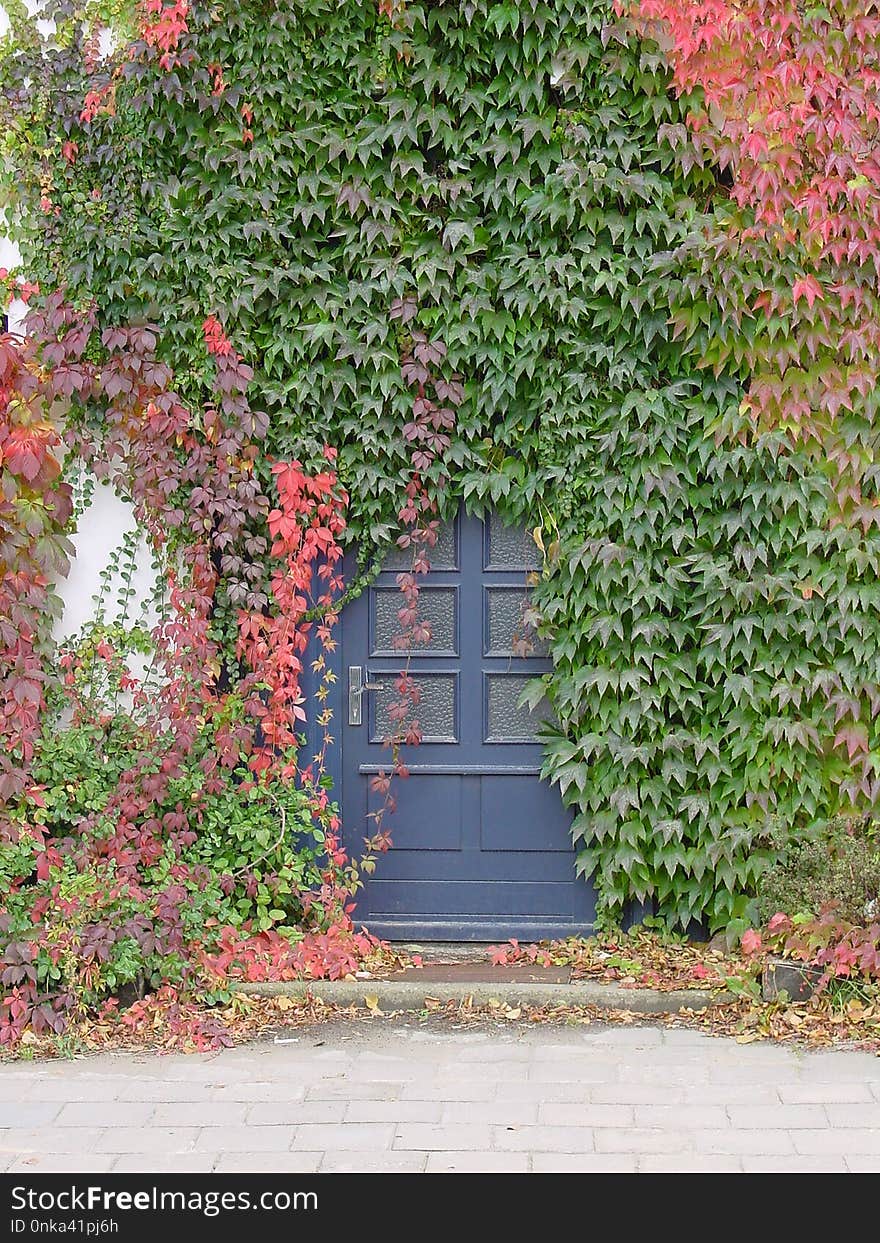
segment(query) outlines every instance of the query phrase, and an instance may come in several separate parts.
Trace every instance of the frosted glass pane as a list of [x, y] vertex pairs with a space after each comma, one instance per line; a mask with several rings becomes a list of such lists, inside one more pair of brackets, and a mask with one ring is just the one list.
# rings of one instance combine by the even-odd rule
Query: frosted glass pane
[[544, 657], [548, 654], [546, 644], [526, 621], [524, 616], [529, 606], [528, 592], [524, 589], [488, 588], [486, 597], [488, 613], [488, 630], [489, 642], [487, 656]]
[[539, 551], [531, 536], [524, 528], [504, 525], [496, 514], [492, 512], [488, 521], [489, 529], [488, 568], [504, 570], [516, 569], [531, 570], [540, 569], [541, 564]]
[[[433, 548], [426, 548], [427, 557], [432, 570], [456, 570], [455, 521], [440, 525], [437, 541]], [[402, 549], [394, 545], [390, 550], [382, 568], [387, 571], [408, 571], [412, 568], [413, 554], [412, 548]]]
[[[451, 588], [430, 588], [421, 586], [418, 602], [418, 618], [431, 626], [431, 637], [429, 642], [414, 644], [412, 650], [418, 654], [456, 654], [455, 635], [455, 590]], [[395, 640], [403, 635], [403, 627], [398, 614], [405, 605], [405, 600], [397, 588], [383, 589], [371, 588], [374, 614], [374, 652], [393, 652], [404, 650], [395, 645]]]
[[541, 701], [531, 713], [527, 707], [517, 708], [518, 700], [528, 682], [532, 680], [531, 675], [501, 674], [487, 675], [488, 693], [488, 720], [487, 741], [537, 742], [537, 730], [543, 722], [552, 718], [552, 709], [546, 700]]
[[[455, 702], [455, 674], [428, 675], [413, 675], [413, 680], [421, 689], [421, 701], [409, 711], [407, 721], [419, 720], [423, 742], [452, 743], [457, 741]], [[382, 684], [382, 690], [368, 692], [371, 696], [374, 706], [371, 741], [380, 742], [399, 728], [388, 715], [388, 705], [400, 701], [401, 697], [396, 687], [396, 675], [370, 673], [370, 682]]]

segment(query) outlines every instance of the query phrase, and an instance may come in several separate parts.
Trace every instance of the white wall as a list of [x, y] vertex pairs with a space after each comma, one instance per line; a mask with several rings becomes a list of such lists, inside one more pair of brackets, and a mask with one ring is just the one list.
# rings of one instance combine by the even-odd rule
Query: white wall
[[[20, 253], [14, 243], [4, 236], [0, 235], [0, 266], [9, 270], [15, 269], [20, 262]], [[24, 303], [15, 298], [7, 310], [8, 323], [10, 332], [21, 332], [23, 319], [26, 308]]]
[[[102, 586], [101, 575], [107, 569], [115, 550], [119, 549], [127, 533], [137, 528], [131, 504], [119, 497], [111, 486], [101, 483], [96, 485], [91, 501], [81, 516], [72, 537], [76, 553], [68, 578], [57, 586], [64, 606], [63, 613], [54, 629], [55, 639], [67, 638], [81, 629], [95, 614], [94, 600]], [[138, 539], [131, 585], [135, 592], [127, 611], [127, 621], [141, 620], [142, 608], [150, 602], [155, 581], [155, 572], [146, 542], [142, 534]], [[123, 615], [116, 596], [122, 584], [122, 576], [116, 574], [105, 597], [104, 610], [106, 621], [119, 620]], [[153, 610], [149, 606], [143, 619], [150, 626], [157, 620]]]

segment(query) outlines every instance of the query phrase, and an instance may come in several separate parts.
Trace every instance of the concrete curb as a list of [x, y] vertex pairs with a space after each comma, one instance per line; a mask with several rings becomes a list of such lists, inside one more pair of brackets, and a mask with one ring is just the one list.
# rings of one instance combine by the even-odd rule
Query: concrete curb
[[252, 983], [236, 982], [231, 986], [234, 991], [259, 996], [286, 996], [303, 1000], [309, 995], [338, 1006], [364, 1005], [368, 995], [382, 1011], [424, 1009], [426, 997], [442, 1002], [470, 1000], [473, 1005], [485, 1005], [493, 1001], [516, 1007], [521, 1006], [586, 1006], [609, 1010], [624, 1010], [639, 1014], [668, 1014], [691, 1010], [704, 1010], [731, 1000], [729, 994], [698, 990], [667, 992], [650, 989], [625, 989], [615, 984], [585, 980], [568, 983], [482, 982], [430, 983], [422, 984], [415, 980], [352, 980]]

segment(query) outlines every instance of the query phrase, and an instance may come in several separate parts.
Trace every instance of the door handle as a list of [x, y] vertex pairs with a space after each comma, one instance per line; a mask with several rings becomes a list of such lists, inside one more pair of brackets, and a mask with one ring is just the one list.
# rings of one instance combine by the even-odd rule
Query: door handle
[[371, 682], [364, 679], [364, 670], [362, 666], [353, 665], [348, 667], [348, 725], [356, 727], [361, 726], [363, 722], [363, 716], [362, 699], [364, 692], [372, 690], [380, 692], [383, 688], [383, 684], [378, 682]]

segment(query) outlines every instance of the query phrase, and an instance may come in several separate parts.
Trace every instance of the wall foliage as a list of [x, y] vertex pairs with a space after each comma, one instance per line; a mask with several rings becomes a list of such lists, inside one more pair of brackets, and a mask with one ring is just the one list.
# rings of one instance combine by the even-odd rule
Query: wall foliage
[[0, 652], [0, 804], [22, 793], [40, 729], [41, 714], [45, 706], [46, 662], [50, 652], [48, 629], [62, 608], [54, 583], [67, 572], [71, 547], [65, 533], [72, 511], [71, 487], [62, 479], [58, 451], [60, 440], [52, 419], [52, 395], [47, 389], [44, 372], [32, 350], [8, 333], [0, 334]]
[[[532, 520], [547, 558], [537, 595], [555, 662], [548, 689], [559, 723], [547, 731], [546, 772], [574, 808], [580, 869], [595, 876], [606, 916], [635, 899], [652, 901], [669, 922], [722, 924], [743, 912], [766, 859], [762, 837], [771, 818], [805, 822], [877, 796], [878, 617], [875, 437], [877, 255], [851, 221], [877, 217], [876, 165], [844, 154], [876, 134], [876, 22], [849, 0], [834, 0], [807, 16], [796, 3], [643, 5], [644, 38], [605, 0], [404, 3], [368, 0], [146, 5], [137, 38], [108, 60], [99, 56], [90, 12], [50, 0], [58, 32], [44, 43], [19, 19], [15, 53], [2, 66], [8, 199], [20, 229], [27, 273], [82, 307], [95, 300], [103, 327], [159, 323], [158, 362], [173, 365], [176, 391], [191, 410], [212, 400], [203, 325], [210, 316], [254, 368], [249, 394], [268, 418], [252, 478], [268, 497], [273, 460], [318, 465], [331, 444], [348, 501], [346, 539], [359, 539], [365, 560], [396, 533], [413, 475], [446, 512], [460, 499]], [[412, 359], [437, 371], [434, 433], [413, 419]], [[212, 635], [232, 660], [236, 607], [221, 560]], [[249, 566], [265, 561], [263, 593], [272, 579], [264, 514], [254, 511], [239, 534]], [[867, 102], [862, 129], [828, 109], [857, 77]], [[700, 38], [687, 43], [687, 21], [668, 25], [676, 9], [700, 9]], [[419, 424], [427, 452], [416, 464], [409, 430]], [[794, 61], [817, 67], [812, 76], [779, 71]], [[733, 18], [747, 8], [753, 22], [745, 39]], [[776, 56], [769, 31], [782, 32], [787, 53]], [[782, 192], [787, 184], [803, 187], [795, 208]], [[796, 160], [821, 148], [825, 166]]]

